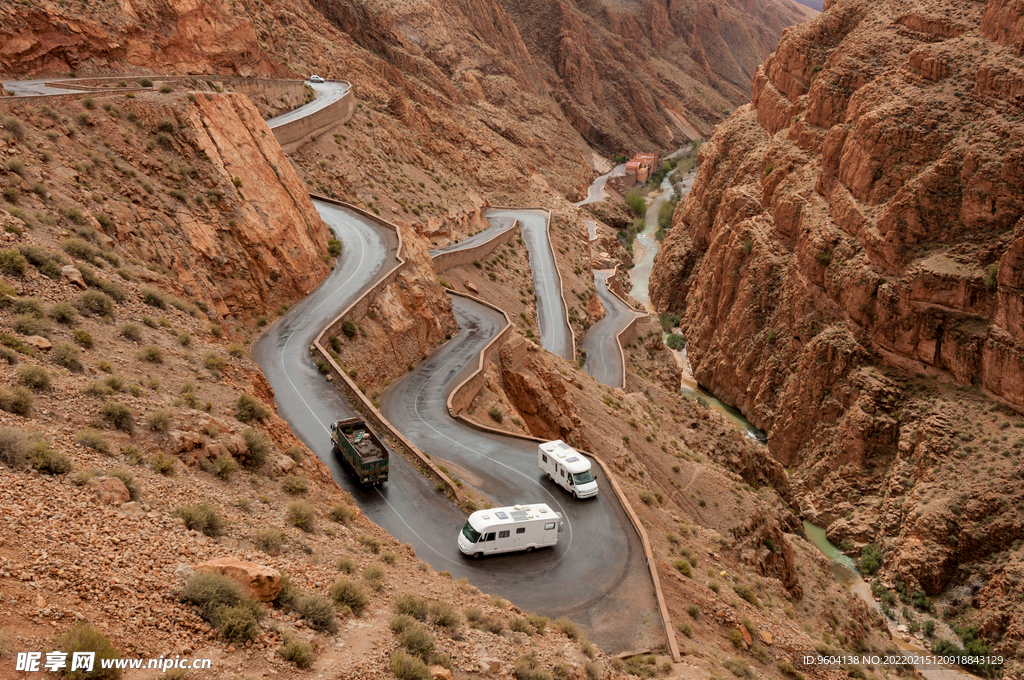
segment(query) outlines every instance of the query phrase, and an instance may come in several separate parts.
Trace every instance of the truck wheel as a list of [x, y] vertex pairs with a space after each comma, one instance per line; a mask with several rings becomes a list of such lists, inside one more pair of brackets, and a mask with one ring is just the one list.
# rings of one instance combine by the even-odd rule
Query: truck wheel
[[481, 552], [477, 552], [473, 554], [473, 558], [476, 559], [480, 559], [483, 555], [483, 553]]
[[530, 546], [526, 548], [526, 552], [529, 553], [533, 552], [535, 548], [534, 546]]

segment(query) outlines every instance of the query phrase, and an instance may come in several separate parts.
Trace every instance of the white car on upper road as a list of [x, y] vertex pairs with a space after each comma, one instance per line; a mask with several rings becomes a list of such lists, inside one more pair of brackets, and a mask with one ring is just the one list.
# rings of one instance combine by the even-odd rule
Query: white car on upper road
[[317, 75], [314, 74], [309, 77], [309, 81], [315, 83], [323, 83], [326, 81], [321, 76]]

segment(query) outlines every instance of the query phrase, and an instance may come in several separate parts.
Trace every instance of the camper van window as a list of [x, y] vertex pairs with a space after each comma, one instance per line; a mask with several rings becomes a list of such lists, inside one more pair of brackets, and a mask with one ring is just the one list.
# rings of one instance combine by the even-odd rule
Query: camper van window
[[573, 475], [574, 480], [576, 484], [586, 484], [594, 481], [594, 477], [591, 471], [585, 471], [587, 472], [580, 473]]
[[486, 542], [487, 541], [494, 541], [495, 539], [496, 534], [493, 532], [489, 532], [491, 533], [487, 533], [483, 540]]
[[548, 459], [547, 456], [542, 454], [542, 460], [544, 464], [548, 463]]
[[544, 526], [544, 530], [550, 530], [554, 529], [556, 525], [555, 522], [549, 522], [551, 523], [546, 523]]
[[525, 527], [521, 527], [516, 529], [516, 533], [519, 534], [524, 534], [526, 530]]
[[480, 533], [475, 530], [468, 521], [467, 521], [463, 528], [463, 533], [469, 541], [471, 543], [476, 543], [480, 537]]
[[564, 478], [566, 476], [565, 474], [565, 470], [563, 469], [561, 469], [560, 472], [562, 477]]
[[507, 538], [511, 535], [509, 530], [504, 530], [506, 531], [500, 531], [498, 535], [498, 538]]

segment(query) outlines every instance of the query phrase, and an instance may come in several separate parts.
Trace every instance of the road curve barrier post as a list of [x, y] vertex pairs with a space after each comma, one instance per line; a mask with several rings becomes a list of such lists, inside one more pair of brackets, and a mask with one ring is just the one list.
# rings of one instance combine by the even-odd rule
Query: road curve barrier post
[[322, 329], [314, 341], [312, 349], [328, 364], [339, 385], [355, 403], [358, 410], [371, 419], [376, 426], [393, 438], [406, 453], [413, 457], [450, 491], [460, 505], [466, 501], [466, 494], [420, 450], [400, 433], [396, 427], [372, 404], [348, 375], [335, 361], [323, 345], [324, 338], [331, 329], [340, 325], [354, 308], [363, 304], [365, 300], [377, 294], [397, 276], [397, 272], [406, 264], [406, 260], [402, 257], [403, 247], [401, 232], [398, 226], [351, 204], [315, 194], [309, 194], [312, 199], [346, 208], [395, 231], [399, 241], [397, 256], [398, 264], [394, 267], [362, 295], [355, 300]]

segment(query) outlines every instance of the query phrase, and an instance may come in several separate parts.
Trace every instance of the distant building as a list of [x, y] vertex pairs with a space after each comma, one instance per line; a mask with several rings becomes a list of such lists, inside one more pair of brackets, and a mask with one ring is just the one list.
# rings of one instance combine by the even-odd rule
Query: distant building
[[660, 157], [656, 154], [636, 154], [631, 160], [626, 163], [625, 173], [625, 183], [627, 187], [632, 186], [638, 183], [645, 183], [657, 169], [660, 163]]

